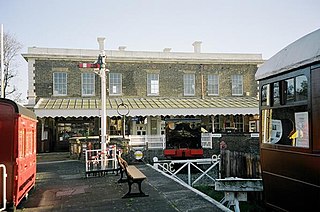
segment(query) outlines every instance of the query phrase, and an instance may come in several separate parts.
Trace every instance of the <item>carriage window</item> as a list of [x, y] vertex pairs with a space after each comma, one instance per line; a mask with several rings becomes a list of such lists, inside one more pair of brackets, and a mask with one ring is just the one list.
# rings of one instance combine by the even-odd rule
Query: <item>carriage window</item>
[[273, 105], [280, 105], [280, 91], [279, 82], [275, 82], [277, 83], [273, 83]]
[[308, 96], [308, 86], [307, 77], [303, 75], [301, 76], [296, 77], [296, 101], [298, 101], [307, 100]]
[[285, 79], [285, 83], [286, 89], [285, 91], [286, 95], [286, 103], [289, 103], [294, 102], [295, 98], [295, 93], [294, 82], [294, 78], [286, 80]]
[[269, 85], [264, 85], [261, 90], [261, 105], [264, 106], [269, 106], [269, 97], [270, 99], [269, 95], [270, 85], [268, 84]]
[[308, 118], [307, 105], [291, 107], [271, 109], [262, 110], [262, 118], [261, 116], [262, 124], [262, 142], [271, 144], [292, 146], [296, 147], [309, 148], [309, 135]]

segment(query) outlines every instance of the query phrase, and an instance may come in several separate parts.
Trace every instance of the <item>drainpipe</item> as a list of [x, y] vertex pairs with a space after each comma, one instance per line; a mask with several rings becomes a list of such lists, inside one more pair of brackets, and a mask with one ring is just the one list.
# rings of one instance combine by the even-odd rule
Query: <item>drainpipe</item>
[[205, 95], [204, 85], [204, 81], [203, 68], [203, 64], [200, 64], [200, 71], [201, 75], [200, 73], [201, 79], [201, 99], [204, 99]]

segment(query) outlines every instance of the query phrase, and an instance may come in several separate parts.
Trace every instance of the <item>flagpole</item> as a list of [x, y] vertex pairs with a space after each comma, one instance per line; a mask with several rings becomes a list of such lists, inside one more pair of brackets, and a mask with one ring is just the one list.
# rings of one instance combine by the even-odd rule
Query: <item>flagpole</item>
[[1, 39], [0, 37], [1, 41], [0, 39], [1, 43], [1, 54], [0, 52], [1, 60], [1, 98], [4, 98], [5, 91], [4, 86], [4, 52], [3, 48], [4, 50], [3, 37], [4, 37], [3, 34], [3, 24], [1, 24]]

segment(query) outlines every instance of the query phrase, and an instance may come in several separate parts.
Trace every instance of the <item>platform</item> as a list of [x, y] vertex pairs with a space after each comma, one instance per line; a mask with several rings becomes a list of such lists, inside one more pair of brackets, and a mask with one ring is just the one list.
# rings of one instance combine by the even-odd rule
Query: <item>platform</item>
[[128, 183], [117, 183], [119, 176], [112, 174], [100, 177], [85, 178], [85, 171], [84, 162], [73, 160], [69, 160], [62, 154], [57, 156], [52, 154], [50, 158], [55, 157], [55, 160], [45, 160], [49, 156], [42, 155], [37, 166], [37, 171], [36, 188], [30, 194], [28, 200], [23, 202], [22, 206], [17, 211], [80, 211], [173, 211], [228, 211], [228, 209], [219, 205], [220, 203], [216, 205], [189, 189], [166, 177], [148, 165], [142, 164], [136, 165], [147, 177], [142, 186], [144, 191], [150, 195], [147, 197], [141, 197], [125, 199], [120, 198], [128, 191]]

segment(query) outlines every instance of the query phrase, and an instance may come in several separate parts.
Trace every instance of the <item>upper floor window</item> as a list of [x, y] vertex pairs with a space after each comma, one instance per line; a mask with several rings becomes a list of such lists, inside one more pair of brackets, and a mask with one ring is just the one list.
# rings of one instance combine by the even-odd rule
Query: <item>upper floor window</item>
[[243, 76], [241, 75], [233, 75], [231, 76], [232, 78], [232, 95], [238, 96], [243, 95]]
[[184, 74], [184, 95], [187, 96], [194, 96], [195, 94], [195, 75], [193, 74]]
[[82, 95], [85, 96], [91, 96], [95, 95], [95, 74], [93, 73], [82, 73]]
[[110, 73], [109, 76], [109, 94], [112, 95], [121, 95], [122, 93], [122, 74], [118, 73]]
[[159, 74], [149, 73], [151, 74], [147, 74], [147, 94], [150, 95], [159, 95]]
[[208, 95], [219, 95], [219, 76], [217, 75], [208, 75]]
[[67, 73], [63, 72], [57, 72], [53, 73], [53, 95], [57, 96], [62, 95], [67, 95]]

